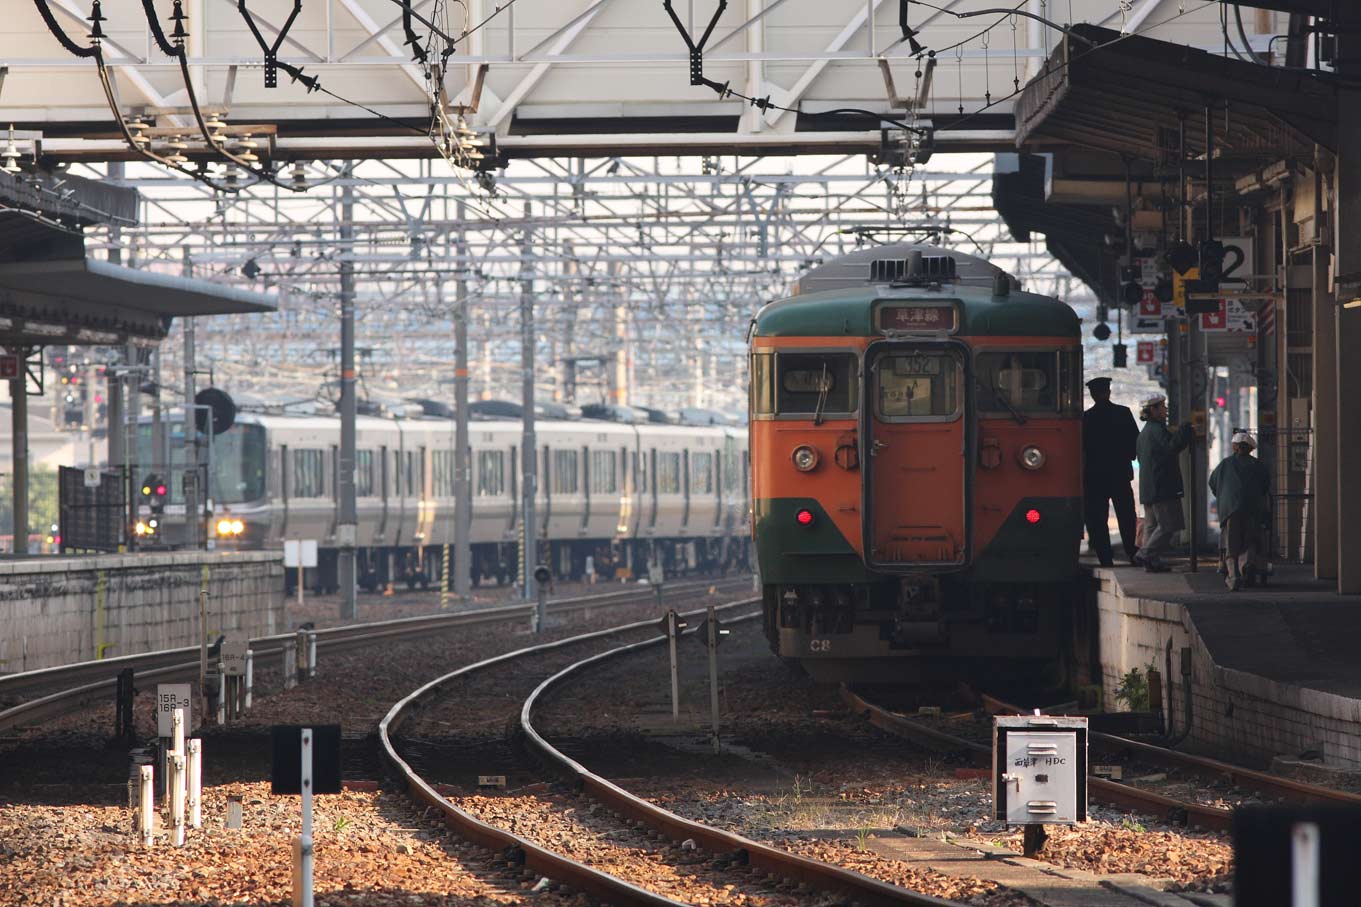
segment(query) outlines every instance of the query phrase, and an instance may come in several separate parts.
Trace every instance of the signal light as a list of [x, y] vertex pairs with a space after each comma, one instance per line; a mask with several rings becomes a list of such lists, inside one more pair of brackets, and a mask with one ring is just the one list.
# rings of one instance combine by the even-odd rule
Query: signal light
[[1025, 519], [1029, 524], [1034, 525], [1038, 524], [1041, 519], [1041, 513], [1036, 509], [1031, 508], [1025, 513]]
[[167, 492], [167, 487], [163, 484], [158, 484], [156, 488], [156, 494], [159, 496], [164, 496]]
[[814, 521], [814, 516], [810, 509], [800, 509], [796, 514], [796, 521], [802, 526], [811, 526]]

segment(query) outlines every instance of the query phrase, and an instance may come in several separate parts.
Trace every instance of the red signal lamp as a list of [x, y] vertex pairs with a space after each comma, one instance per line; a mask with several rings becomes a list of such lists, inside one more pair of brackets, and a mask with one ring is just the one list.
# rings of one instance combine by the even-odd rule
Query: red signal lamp
[[1026, 511], [1025, 518], [1028, 523], [1032, 525], [1038, 524], [1041, 520], [1041, 513], [1036, 509], [1033, 508]]
[[799, 525], [806, 527], [811, 526], [814, 522], [814, 515], [811, 510], [805, 508], [797, 511], [795, 518]]
[[166, 495], [167, 491], [167, 487], [163, 484], [156, 485], [156, 495], [161, 496]]

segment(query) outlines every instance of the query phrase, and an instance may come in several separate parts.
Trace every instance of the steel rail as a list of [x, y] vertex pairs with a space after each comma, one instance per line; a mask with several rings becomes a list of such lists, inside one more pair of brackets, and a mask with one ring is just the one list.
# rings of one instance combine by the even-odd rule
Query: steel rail
[[[1232, 811], [1225, 809], [1172, 798], [1089, 774], [1087, 781], [1089, 794], [1102, 803], [1162, 817], [1171, 822], [1184, 823], [1218, 831], [1230, 831], [1232, 827]], [[993, 757], [991, 746], [931, 728], [869, 702], [843, 685], [840, 696], [851, 709], [867, 718], [871, 724], [897, 736], [926, 744], [937, 750], [947, 747], [966, 752], [978, 763], [990, 767]]]
[[[407, 786], [409, 795], [420, 802], [441, 812], [447, 824], [461, 835], [481, 847], [497, 851], [509, 851], [527, 867], [547, 877], [616, 904], [649, 907], [677, 907], [682, 903], [648, 891], [616, 877], [570, 859], [527, 839], [486, 823], [450, 802], [425, 780], [398, 753], [392, 737], [415, 709], [430, 699], [438, 698], [441, 688], [455, 679], [521, 658], [612, 635], [656, 626], [656, 620], [645, 620], [528, 647], [489, 658], [461, 668], [426, 683], [392, 706], [379, 724], [378, 734], [383, 756]], [[756, 599], [748, 599], [717, 606], [720, 611], [749, 604]], [[681, 616], [697, 617], [706, 613], [697, 609]]]
[[[200, 647], [192, 646], [34, 670], [0, 677], [0, 694], [44, 688], [65, 682], [74, 686], [0, 710], [0, 730], [66, 713], [106, 694], [116, 686], [116, 674], [124, 668], [133, 668], [138, 679], [172, 680], [198, 677]], [[402, 618], [316, 630], [318, 650], [334, 653], [359, 648], [384, 640], [421, 636], [431, 633], [528, 618], [537, 606], [527, 603]], [[558, 599], [548, 602], [548, 611], [555, 614], [627, 604], [638, 600], [638, 586], [591, 595]], [[283, 651], [285, 643], [297, 639], [296, 631], [251, 639], [250, 644], [254, 656], [277, 655]], [[685, 595], [707, 586], [722, 587], [747, 582], [746, 578], [715, 582], [701, 581], [674, 584], [664, 588], [664, 596]]]
[[[1103, 751], [1125, 750], [1141, 759], [1171, 768], [1188, 769], [1202, 775], [1225, 779], [1235, 786], [1296, 802], [1311, 803], [1338, 803], [1354, 806], [1361, 805], [1361, 795], [1325, 788], [1272, 775], [1268, 773], [1235, 765], [1211, 758], [1183, 752], [1146, 742], [1102, 732], [1090, 731], [1089, 740], [1102, 745]], [[984, 707], [988, 712], [1024, 711], [995, 697], [982, 694]]]
[[[533, 726], [531, 716], [540, 696], [581, 669], [636, 651], [667, 642], [664, 635], [626, 645], [580, 660], [541, 682], [522, 705], [519, 725], [533, 751], [570, 776], [586, 792], [613, 811], [679, 841], [691, 839], [710, 852], [732, 855], [737, 862], [767, 873], [773, 873], [822, 890], [842, 894], [858, 904], [885, 907], [945, 907], [956, 903], [915, 892], [838, 866], [793, 854], [721, 829], [689, 820], [632, 794], [591, 771], [548, 743]], [[729, 619], [729, 624], [761, 617], [760, 611]], [[697, 632], [694, 627], [684, 633]]]

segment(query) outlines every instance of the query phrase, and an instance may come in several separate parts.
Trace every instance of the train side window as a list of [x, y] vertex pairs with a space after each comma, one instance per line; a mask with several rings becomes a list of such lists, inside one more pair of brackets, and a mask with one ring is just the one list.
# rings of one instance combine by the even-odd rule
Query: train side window
[[845, 416], [854, 414], [857, 408], [857, 359], [854, 353], [834, 352], [782, 352], [776, 356], [776, 410], [779, 415], [808, 415], [819, 413], [825, 416]]
[[322, 498], [325, 492], [324, 473], [324, 452], [319, 449], [293, 449], [293, 481], [292, 496], [299, 498]]
[[480, 450], [477, 455], [477, 463], [478, 475], [476, 493], [478, 497], [492, 497], [499, 496], [505, 493], [505, 455], [503, 451], [497, 450]]
[[436, 449], [431, 452], [433, 484], [433, 496], [438, 497], [454, 497], [454, 451]]
[[1011, 410], [1029, 413], [1058, 413], [1061, 398], [1057, 350], [1041, 351], [982, 352], [977, 356], [978, 409], [980, 413], [1008, 416]]
[[751, 406], [753, 415], [772, 415], [775, 411], [775, 405], [773, 371], [773, 354], [765, 352], [751, 354], [750, 386]]
[[616, 468], [618, 464], [614, 450], [605, 450], [591, 450], [590, 455], [589, 473], [590, 477], [590, 490], [592, 494], [609, 494], [618, 491]]
[[361, 497], [369, 497], [374, 495], [373, 451], [369, 450], [357, 450], [356, 455], [356, 496]]
[[959, 410], [959, 391], [960, 363], [955, 355], [945, 352], [911, 352], [883, 356], [875, 363], [877, 416], [888, 419], [952, 418]]
[[656, 491], [660, 494], [681, 494], [681, 456], [679, 452], [658, 452], [656, 470]]
[[552, 451], [552, 478], [553, 494], [577, 494], [579, 487], [579, 476], [578, 451], [574, 449], [558, 449]]
[[690, 480], [690, 491], [693, 496], [704, 495], [712, 495], [714, 490], [714, 454], [709, 452], [691, 452], [690, 457], [691, 471]]
[[636, 466], [635, 475], [638, 493], [646, 492], [648, 489], [648, 464], [649, 452], [640, 449], [636, 454]]

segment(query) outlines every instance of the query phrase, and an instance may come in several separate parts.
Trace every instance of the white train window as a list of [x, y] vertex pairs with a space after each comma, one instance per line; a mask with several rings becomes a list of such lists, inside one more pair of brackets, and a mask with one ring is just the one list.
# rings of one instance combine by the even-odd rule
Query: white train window
[[578, 452], [574, 449], [552, 451], [553, 458], [552, 465], [552, 489], [554, 494], [574, 494], [578, 492], [579, 484]]
[[604, 494], [615, 493], [618, 489], [617, 472], [617, 458], [613, 450], [593, 450], [591, 454], [590, 472], [591, 476], [591, 493], [596, 494]]
[[505, 456], [504, 451], [496, 450], [480, 450], [477, 455], [477, 481], [476, 492], [477, 496], [487, 497], [504, 495], [506, 487], [505, 466]]
[[323, 496], [325, 491], [324, 476], [324, 458], [322, 449], [293, 449], [293, 477], [292, 496], [298, 498], [318, 498]]
[[714, 456], [711, 452], [692, 452], [690, 457], [691, 463], [691, 474], [690, 489], [692, 495], [712, 495], [714, 490], [714, 470], [713, 466]]
[[680, 453], [658, 452], [657, 457], [656, 491], [661, 494], [677, 494], [681, 492], [681, 484]]
[[357, 450], [356, 455], [356, 495], [360, 497], [368, 497], [374, 494], [373, 450]]
[[454, 493], [455, 478], [454, 457], [455, 452], [451, 450], [434, 450], [432, 454], [433, 484], [433, 492], [436, 497], [452, 497]]

